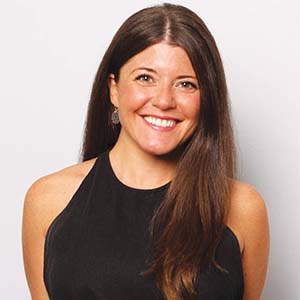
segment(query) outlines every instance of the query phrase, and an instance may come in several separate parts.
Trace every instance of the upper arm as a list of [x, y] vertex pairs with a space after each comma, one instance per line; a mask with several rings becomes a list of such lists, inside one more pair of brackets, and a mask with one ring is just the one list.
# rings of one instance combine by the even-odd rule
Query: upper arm
[[245, 184], [238, 196], [239, 198], [237, 208], [239, 216], [239, 225], [243, 238], [243, 244], [242, 259], [244, 278], [244, 300], [260, 300], [263, 289], [267, 272], [269, 252], [270, 243], [269, 226], [266, 204], [261, 196], [252, 186]]
[[25, 272], [32, 299], [33, 300], [45, 300], [49, 299], [43, 280], [43, 262], [45, 235], [45, 227], [47, 218], [47, 184], [43, 178], [34, 182], [27, 192], [25, 197], [23, 210], [22, 231], [22, 236], [23, 258]]

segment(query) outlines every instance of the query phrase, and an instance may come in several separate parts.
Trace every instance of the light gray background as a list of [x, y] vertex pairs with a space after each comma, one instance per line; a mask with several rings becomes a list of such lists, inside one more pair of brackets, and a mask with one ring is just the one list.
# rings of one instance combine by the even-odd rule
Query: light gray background
[[[37, 178], [75, 163], [78, 158], [88, 100], [93, 80], [101, 58], [115, 31], [128, 16], [142, 7], [156, 3], [155, 1], [79, 1], [63, 1], [12, 0], [0, 2], [0, 89], [1, 109], [0, 113], [1, 145], [0, 234], [1, 238], [0, 257], [0, 290], [2, 299], [30, 299], [22, 263], [21, 236], [22, 207], [26, 190]], [[271, 251], [269, 269], [263, 300], [299, 299], [299, 249], [299, 188], [300, 184], [299, 171], [300, 167], [299, 122], [300, 107], [299, 86], [300, 65], [299, 6], [296, 1], [229, 1], [201, 1], [176, 1], [191, 8], [203, 18], [215, 37], [224, 61], [232, 104], [232, 108], [239, 155], [241, 180], [254, 185], [264, 198], [268, 207], [271, 229]]]

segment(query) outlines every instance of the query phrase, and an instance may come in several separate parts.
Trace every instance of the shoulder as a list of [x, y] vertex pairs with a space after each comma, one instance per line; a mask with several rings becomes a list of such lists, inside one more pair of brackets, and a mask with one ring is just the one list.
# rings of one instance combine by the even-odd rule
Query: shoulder
[[231, 198], [231, 209], [237, 212], [243, 216], [250, 216], [256, 219], [265, 216], [266, 210], [266, 205], [264, 200], [261, 194], [257, 191], [255, 187], [247, 183], [236, 180], [234, 183]]
[[95, 162], [96, 158], [94, 158], [87, 161], [78, 163], [64, 168], [53, 173], [41, 177], [34, 181], [27, 191], [25, 196], [24, 207], [24, 212], [32, 218], [36, 218], [35, 222], [40, 224], [43, 228], [44, 234], [46, 234], [47, 228], [51, 222], [67, 204], [72, 197], [72, 196], [78, 188], [83, 180], [90, 170]]
[[29, 188], [26, 194], [23, 208], [22, 231], [22, 244], [24, 268], [32, 299], [45, 299], [49, 298], [44, 284], [43, 277], [44, 253], [44, 243], [47, 230], [50, 224], [54, 219], [67, 204], [78, 187], [93, 165], [95, 159], [76, 164], [37, 179]]
[[236, 232], [239, 238], [241, 249], [243, 251], [247, 243], [252, 239], [259, 236], [260, 232], [268, 230], [268, 222], [267, 207], [265, 202], [261, 194], [257, 191], [255, 187], [247, 183], [235, 180], [233, 186], [231, 197], [229, 214], [228, 218], [228, 222], [229, 227], [232, 227], [234, 232]]
[[269, 227], [267, 208], [264, 200], [261, 194], [251, 185], [238, 181], [236, 181], [232, 192], [231, 203], [228, 219], [228, 224], [233, 230], [235, 232], [240, 244], [245, 286], [244, 293], [244, 299], [260, 299], [266, 276], [268, 264], [270, 242]]

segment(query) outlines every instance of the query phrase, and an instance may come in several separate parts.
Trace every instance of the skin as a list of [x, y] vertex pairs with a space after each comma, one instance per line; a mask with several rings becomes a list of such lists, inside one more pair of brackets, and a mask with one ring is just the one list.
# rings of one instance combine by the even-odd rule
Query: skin
[[[120, 77], [117, 83], [111, 73], [109, 80], [111, 101], [119, 110], [122, 128], [118, 141], [110, 153], [110, 160], [114, 171], [120, 181], [129, 186], [144, 189], [154, 188], [162, 185], [172, 179], [176, 162], [176, 155], [171, 154], [173, 150], [178, 148], [193, 132], [201, 105], [201, 97], [194, 71], [187, 55], [183, 49], [161, 43], [148, 48], [131, 59], [120, 69]], [[45, 300], [49, 298], [43, 281], [43, 266], [44, 244], [47, 230], [54, 219], [66, 206], [95, 162], [95, 158], [85, 162], [73, 165], [54, 173], [44, 176], [33, 183], [27, 192], [24, 203], [22, 233], [24, 267], [28, 284], [31, 294], [32, 300]], [[242, 257], [245, 285], [244, 300], [259, 300], [263, 289], [267, 270], [269, 250], [269, 229], [267, 211], [263, 198], [251, 185], [235, 180], [227, 224], [235, 234], [238, 239]], [[182, 121], [172, 130], [167, 132], [147, 126], [142, 116], [150, 114], [175, 117]]]

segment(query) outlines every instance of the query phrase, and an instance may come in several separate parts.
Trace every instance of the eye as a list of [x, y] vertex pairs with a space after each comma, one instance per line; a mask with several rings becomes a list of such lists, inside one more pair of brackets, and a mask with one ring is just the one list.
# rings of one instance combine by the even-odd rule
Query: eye
[[189, 89], [198, 89], [197, 85], [195, 83], [187, 81], [183, 81], [185, 82], [180, 82], [179, 85], [184, 88]]
[[138, 76], [137, 75], [136, 80], [144, 82], [153, 82], [153, 79], [150, 75], [146, 74], [142, 74]]

